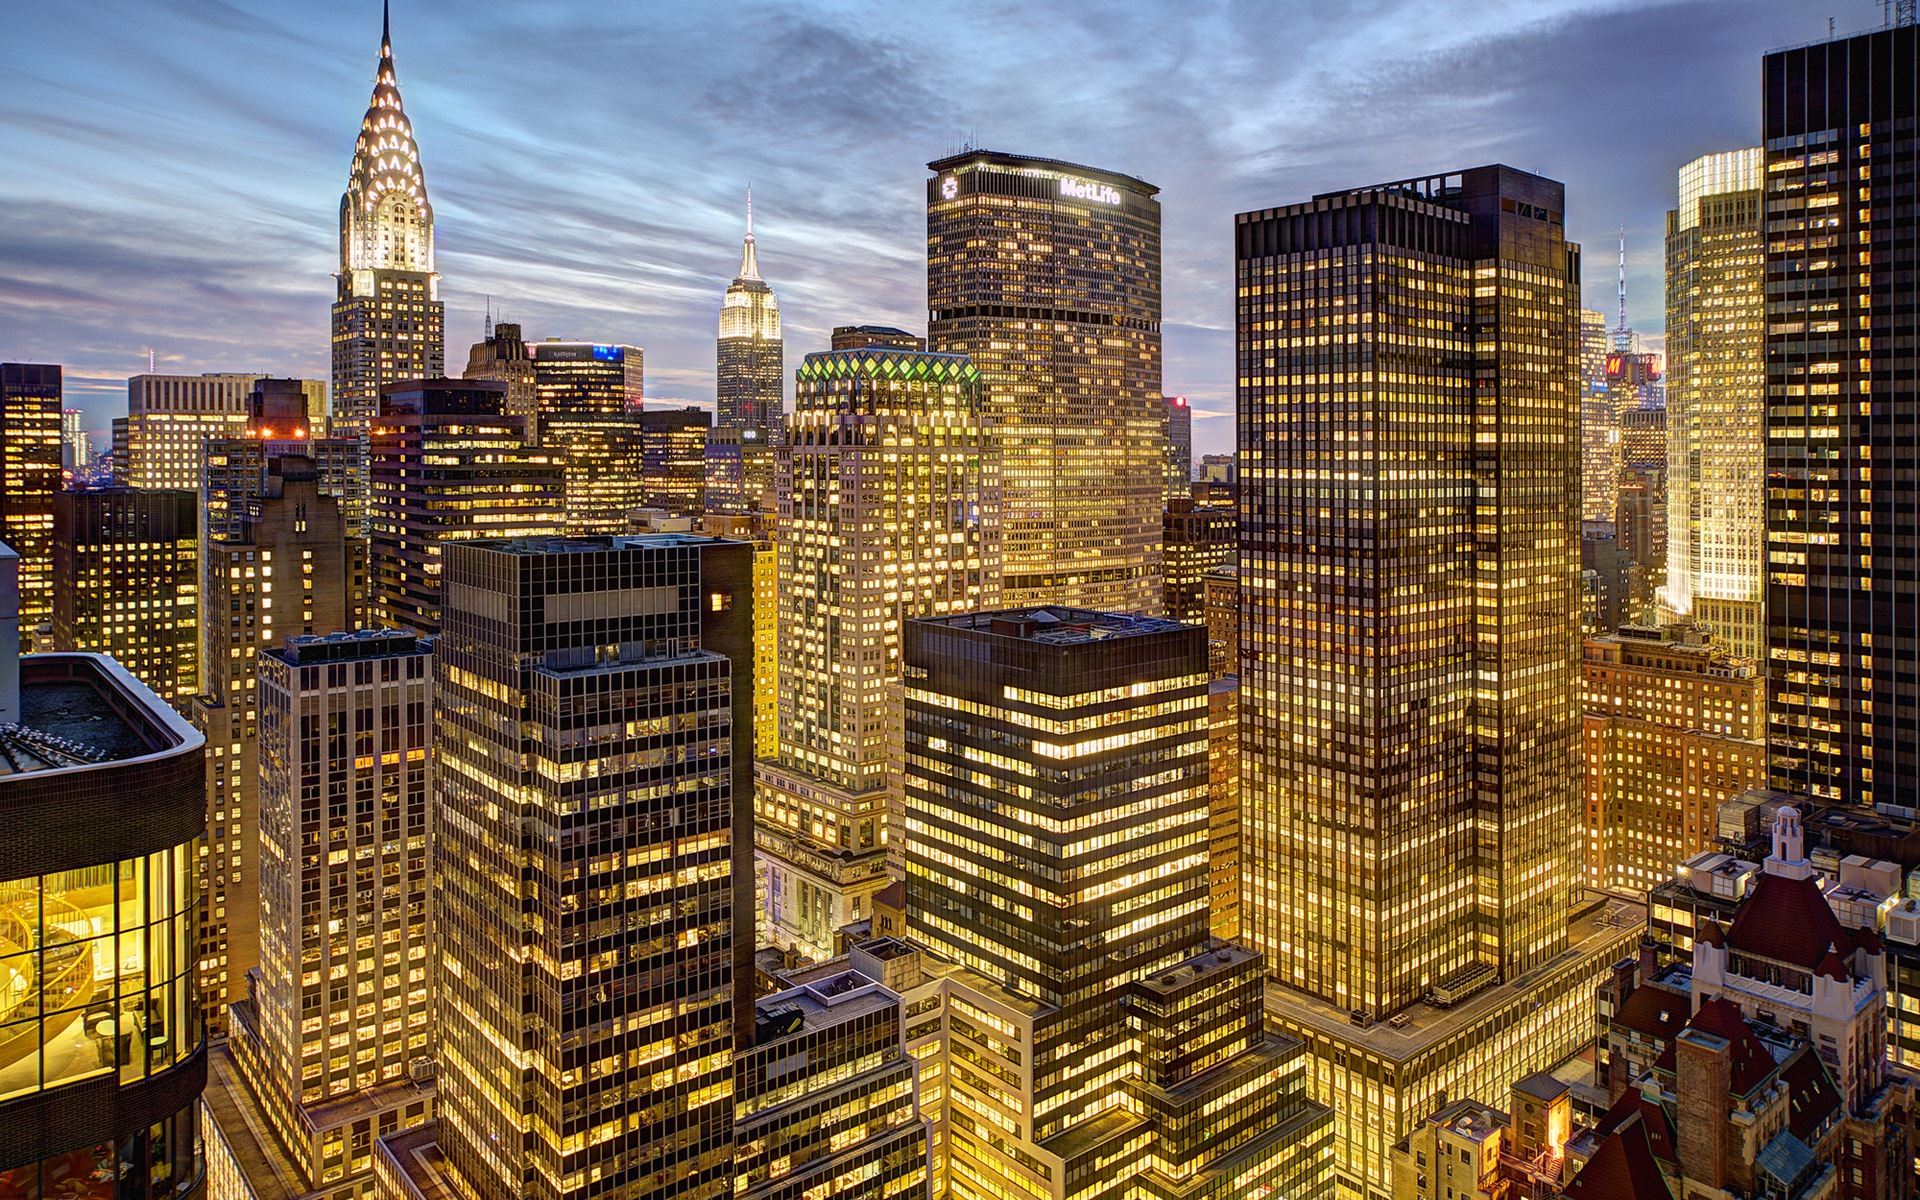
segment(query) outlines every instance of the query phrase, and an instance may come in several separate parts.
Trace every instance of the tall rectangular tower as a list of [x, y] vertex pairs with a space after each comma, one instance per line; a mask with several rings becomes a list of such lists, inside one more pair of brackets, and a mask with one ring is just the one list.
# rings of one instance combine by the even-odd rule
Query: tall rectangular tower
[[951, 978], [948, 1004], [946, 1182], [948, 1196], [1065, 1197], [1327, 1195], [1329, 1113], [1305, 1101], [1298, 1041], [1265, 1036], [1261, 956], [1209, 937], [1208, 661], [1204, 628], [1164, 620], [1050, 606], [913, 620], [907, 623], [904, 732], [906, 925], [915, 940], [966, 971]]
[[1564, 241], [1562, 185], [1501, 166], [1338, 193], [1238, 218], [1242, 587], [1247, 630], [1242, 668], [1249, 937], [1271, 955], [1282, 983], [1380, 1018], [1458, 974], [1516, 977], [1563, 949], [1579, 798], [1578, 561], [1577, 249]]
[[1164, 400], [1166, 424], [1166, 500], [1169, 505], [1178, 500], [1192, 498], [1192, 410], [1185, 396], [1165, 396]]
[[440, 379], [388, 387], [369, 438], [370, 572], [374, 620], [430, 635], [438, 630], [442, 546], [453, 541], [561, 534], [565, 521], [564, 461], [558, 454], [525, 446], [525, 418], [501, 415], [508, 385], [489, 381], [457, 381]]
[[[1579, 549], [1578, 248], [1565, 241], [1563, 186], [1501, 165], [1339, 192], [1237, 218], [1242, 655], [1243, 936], [1269, 954], [1288, 1005], [1334, 1010], [1360, 1028], [1407, 1010], [1427, 994], [1458, 997], [1532, 974], [1566, 950], [1579, 809]], [[1340, 1134], [1343, 1163], [1352, 1178], [1385, 1180], [1379, 1126], [1438, 1077], [1398, 1069], [1401, 1102], [1336, 1098], [1357, 1123]]]
[[62, 367], [52, 364], [0, 363], [0, 538], [19, 555], [19, 623], [24, 645], [30, 649], [35, 631], [52, 620], [51, 564], [53, 529], [53, 496], [61, 487], [60, 451], [61, 447]]
[[198, 501], [195, 492], [108, 488], [57, 493], [54, 497], [53, 580], [53, 648], [108, 654], [185, 715], [199, 691], [199, 622]]
[[439, 946], [440, 1146], [462, 1194], [493, 1200], [582, 1196], [723, 1197], [732, 1191], [733, 1047], [752, 1041], [752, 893], [744, 811], [752, 757], [753, 591], [750, 544], [674, 535], [452, 543], [445, 548], [444, 626], [435, 649], [437, 838], [434, 871]]
[[309, 408], [312, 381], [280, 378], [259, 378], [245, 401], [245, 422], [236, 433], [206, 438], [195, 454], [205, 537], [226, 536], [237, 533], [247, 517], [247, 503], [264, 495], [278, 462], [288, 457], [308, 459], [322, 493], [338, 500], [350, 534], [359, 538], [365, 520], [366, 446], [359, 438], [324, 436], [324, 427], [314, 428]]
[[1851, 804], [1908, 803], [1920, 770], [1920, 685], [1912, 667], [1920, 652], [1920, 582], [1913, 569], [1913, 480], [1920, 463], [1913, 432], [1920, 410], [1914, 383], [1920, 364], [1912, 307], [1920, 250], [1912, 235], [1920, 187], [1911, 168], [1920, 143], [1914, 120], [1920, 108], [1920, 27], [1905, 25], [1770, 54], [1764, 59], [1765, 267], [1765, 366], [1768, 730], [1771, 786], [1799, 798]]
[[757, 837], [767, 881], [765, 940], [821, 958], [833, 955], [837, 929], [872, 913], [867, 902], [887, 881], [889, 724], [898, 710], [887, 690], [900, 677], [902, 624], [911, 618], [994, 607], [1000, 588], [1000, 512], [997, 456], [990, 440], [981, 376], [964, 357], [875, 347], [809, 355], [798, 370], [789, 444], [779, 450], [779, 725], [777, 762], [760, 764]]
[[1009, 604], [1060, 603], [1117, 611], [1159, 612], [1165, 433], [1161, 369], [1161, 245], [1158, 188], [1129, 176], [1049, 159], [970, 150], [929, 164], [935, 176], [927, 181], [929, 349], [968, 356], [981, 373], [1002, 462], [1005, 515], [1005, 600]]
[[[430, 642], [396, 630], [295, 636], [259, 657], [261, 786], [258, 913], [259, 961], [246, 994], [234, 1003], [227, 1049], [245, 1094], [217, 1071], [215, 1087], [228, 1090], [227, 1103], [251, 1108], [249, 1125], [266, 1127], [308, 1190], [366, 1195], [372, 1185], [373, 1135], [419, 1122], [431, 1111], [432, 1090], [414, 1078], [431, 1051], [433, 1006], [428, 909], [428, 753], [432, 737], [432, 660]], [[219, 1135], [233, 1140], [249, 1135], [215, 1106]]]
[[293, 636], [327, 635], [358, 628], [364, 616], [367, 590], [364, 546], [339, 501], [325, 492], [318, 468], [307, 458], [291, 456], [270, 458], [257, 496], [238, 502], [225, 530], [208, 534], [203, 541], [200, 636], [201, 690], [194, 703], [194, 724], [207, 735], [207, 915], [201, 930], [202, 991], [210, 1030], [227, 1031], [228, 1005], [247, 995], [247, 972], [258, 964], [259, 852], [261, 846], [258, 671], [263, 655]]

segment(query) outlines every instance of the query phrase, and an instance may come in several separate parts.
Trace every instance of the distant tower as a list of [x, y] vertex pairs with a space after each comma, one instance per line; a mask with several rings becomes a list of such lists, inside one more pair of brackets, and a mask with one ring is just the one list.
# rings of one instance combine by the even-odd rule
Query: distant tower
[[416, 143], [398, 90], [384, 5], [383, 32], [375, 86], [355, 147], [349, 182], [340, 207], [340, 257], [337, 297], [332, 309], [332, 390], [336, 433], [363, 439], [377, 411], [381, 387], [394, 382], [444, 376], [443, 307], [438, 298], [433, 249], [433, 220]]
[[747, 220], [740, 271], [727, 288], [719, 319], [717, 351], [717, 425], [722, 427], [779, 426], [782, 413], [783, 346], [777, 297], [758, 273], [755, 237], [752, 228], [752, 203], [750, 186], [747, 198]]

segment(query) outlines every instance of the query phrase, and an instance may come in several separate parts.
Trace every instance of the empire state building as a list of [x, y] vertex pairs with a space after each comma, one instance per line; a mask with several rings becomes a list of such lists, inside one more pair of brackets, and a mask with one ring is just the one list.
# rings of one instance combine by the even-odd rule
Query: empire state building
[[381, 386], [399, 381], [444, 375], [443, 307], [438, 298], [433, 245], [433, 217], [411, 124], [403, 108], [394, 67], [388, 21], [383, 6], [383, 32], [375, 87], [356, 143], [348, 185], [340, 205], [340, 264], [332, 316], [332, 407], [335, 435], [365, 438], [370, 420], [377, 415]]
[[779, 306], [775, 294], [759, 274], [752, 223], [752, 206], [750, 189], [740, 271], [727, 288], [720, 315], [717, 345], [717, 424], [722, 427], [778, 426], [782, 419], [783, 351]]

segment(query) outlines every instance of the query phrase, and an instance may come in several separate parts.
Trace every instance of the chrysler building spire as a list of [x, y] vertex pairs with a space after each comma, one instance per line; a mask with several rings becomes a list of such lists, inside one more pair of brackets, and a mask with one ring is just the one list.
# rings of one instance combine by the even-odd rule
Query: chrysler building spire
[[332, 412], [337, 433], [363, 436], [378, 408], [380, 388], [390, 383], [444, 374], [443, 314], [434, 262], [434, 224], [414, 131], [403, 106], [393, 59], [389, 8], [383, 3], [380, 53], [372, 93], [354, 147], [347, 187], [340, 204], [340, 259], [333, 316]]

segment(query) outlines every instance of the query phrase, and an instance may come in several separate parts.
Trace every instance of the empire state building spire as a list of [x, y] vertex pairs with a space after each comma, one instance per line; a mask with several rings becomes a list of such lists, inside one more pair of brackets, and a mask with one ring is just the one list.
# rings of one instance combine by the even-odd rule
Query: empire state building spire
[[753, 229], [752, 204], [752, 189], [749, 183], [746, 195], [746, 230], [743, 241], [741, 268], [735, 282], [761, 279], [757, 267], [757, 259]]
[[347, 187], [340, 204], [340, 260], [333, 316], [333, 411], [337, 432], [364, 435], [376, 414], [380, 388], [389, 383], [444, 374], [443, 310], [437, 295], [432, 212], [413, 128], [403, 106], [394, 63], [389, 9], [383, 4], [382, 39], [372, 94], [355, 143]]
[[743, 239], [740, 271], [727, 288], [719, 318], [716, 390], [719, 427], [775, 426], [783, 415], [783, 346], [777, 297], [759, 274], [752, 211], [752, 194], [750, 184], [747, 191], [746, 231]]

